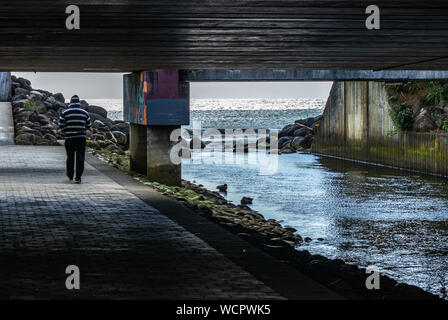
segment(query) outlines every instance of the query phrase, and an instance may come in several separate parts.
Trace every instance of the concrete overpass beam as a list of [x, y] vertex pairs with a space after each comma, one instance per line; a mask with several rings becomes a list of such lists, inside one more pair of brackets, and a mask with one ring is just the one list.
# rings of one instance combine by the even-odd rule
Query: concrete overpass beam
[[130, 123], [131, 127], [130, 140], [131, 170], [147, 175], [153, 181], [169, 185], [181, 185], [181, 165], [173, 163], [170, 158], [170, 152], [174, 142], [170, 141], [170, 136], [173, 130], [180, 129], [180, 125], [189, 125], [189, 82], [179, 81], [179, 70], [151, 70], [124, 75], [124, 120]]
[[374, 81], [403, 80], [441, 80], [448, 79], [448, 71], [391, 70], [383, 71], [359, 70], [325, 70], [303, 69], [236, 69], [232, 70], [218, 69], [209, 69], [205, 70], [183, 70], [180, 74], [181, 80], [186, 81], [365, 81], [370, 80]]

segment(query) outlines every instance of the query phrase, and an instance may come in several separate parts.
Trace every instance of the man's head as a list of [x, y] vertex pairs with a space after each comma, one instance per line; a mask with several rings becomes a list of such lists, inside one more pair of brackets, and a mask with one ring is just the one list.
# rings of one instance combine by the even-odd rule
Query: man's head
[[80, 100], [78, 95], [75, 95], [71, 97], [70, 106], [79, 106], [80, 104]]

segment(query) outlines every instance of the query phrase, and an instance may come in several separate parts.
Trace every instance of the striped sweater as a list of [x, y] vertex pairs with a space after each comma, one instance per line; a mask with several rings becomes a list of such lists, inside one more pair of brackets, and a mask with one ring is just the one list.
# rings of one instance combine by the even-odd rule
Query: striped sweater
[[90, 128], [91, 124], [91, 120], [88, 112], [80, 108], [79, 103], [74, 103], [69, 105], [69, 108], [63, 111], [60, 116], [59, 121], [59, 125], [62, 130], [65, 134], [66, 139], [86, 137], [86, 129]]

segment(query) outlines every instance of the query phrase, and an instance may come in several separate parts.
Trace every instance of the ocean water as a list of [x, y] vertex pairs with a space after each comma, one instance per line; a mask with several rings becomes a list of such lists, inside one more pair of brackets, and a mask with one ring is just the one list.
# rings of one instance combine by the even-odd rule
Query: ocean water
[[[194, 121], [200, 121], [202, 128], [233, 129], [244, 129], [248, 128], [267, 129], [280, 129], [298, 119], [310, 117], [314, 117], [322, 113], [325, 105], [325, 99], [192, 99], [190, 107], [191, 111], [191, 115], [190, 124]], [[114, 120], [123, 120], [122, 105], [122, 100], [118, 99], [91, 99], [87, 101], [93, 105], [104, 107], [109, 113], [109, 117]], [[185, 127], [190, 129], [191, 125]]]

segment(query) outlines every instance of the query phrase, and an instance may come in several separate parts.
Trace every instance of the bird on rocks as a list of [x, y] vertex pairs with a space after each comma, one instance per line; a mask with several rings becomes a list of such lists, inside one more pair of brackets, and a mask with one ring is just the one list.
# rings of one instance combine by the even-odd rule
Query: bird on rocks
[[222, 184], [224, 185], [218, 185], [216, 188], [221, 192], [227, 192], [228, 186], [227, 184]]

